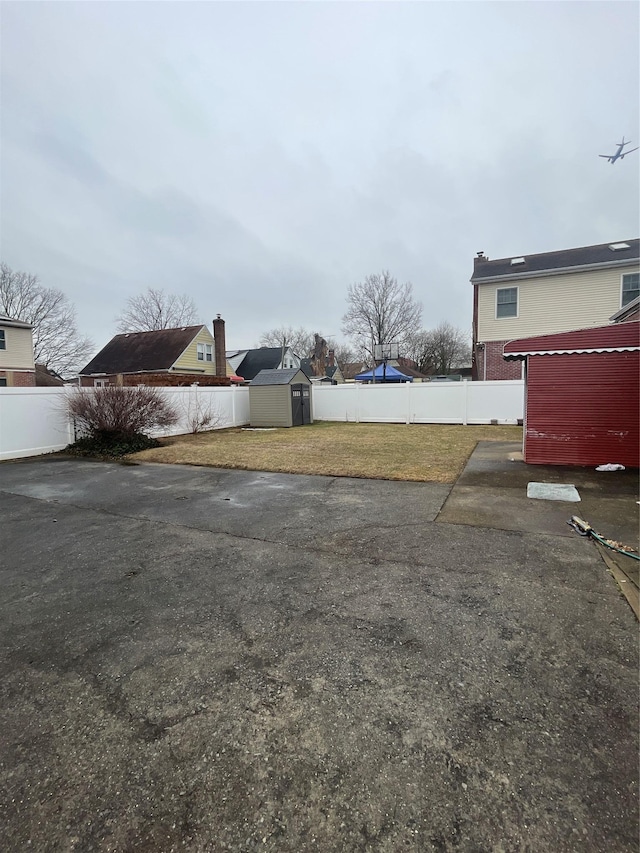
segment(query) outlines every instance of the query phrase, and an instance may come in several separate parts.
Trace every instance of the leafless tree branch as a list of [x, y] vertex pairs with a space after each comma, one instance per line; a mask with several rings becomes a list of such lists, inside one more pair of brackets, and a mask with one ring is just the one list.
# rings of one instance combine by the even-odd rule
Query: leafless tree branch
[[199, 321], [197, 309], [194, 300], [187, 295], [167, 294], [163, 290], [150, 287], [142, 294], [129, 298], [124, 309], [116, 319], [118, 331], [122, 333], [159, 330], [169, 328], [177, 328], [197, 324]]
[[86, 359], [93, 348], [92, 340], [78, 334], [75, 308], [63, 292], [56, 289], [43, 287], [36, 276], [25, 272], [14, 271], [3, 262], [0, 266], [0, 312], [11, 318], [27, 322], [33, 326], [34, 360], [61, 375], [73, 375]]

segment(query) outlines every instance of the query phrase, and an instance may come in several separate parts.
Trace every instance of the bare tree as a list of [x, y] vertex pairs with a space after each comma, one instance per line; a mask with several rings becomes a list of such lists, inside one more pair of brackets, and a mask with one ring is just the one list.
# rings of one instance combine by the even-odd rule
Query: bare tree
[[339, 343], [331, 347], [334, 351], [335, 362], [339, 365], [354, 362], [358, 356], [356, 351], [349, 344]]
[[122, 333], [148, 331], [182, 327], [197, 324], [199, 320], [197, 309], [194, 300], [187, 295], [167, 294], [163, 290], [150, 287], [142, 294], [129, 298], [126, 303], [126, 307], [116, 319], [118, 331]]
[[64, 293], [57, 289], [44, 287], [36, 276], [26, 272], [14, 271], [4, 262], [0, 266], [0, 313], [33, 325], [34, 357], [36, 363], [41, 364], [63, 376], [73, 375], [86, 359], [93, 348], [93, 343], [89, 338], [80, 336], [77, 329], [75, 308]]
[[295, 354], [302, 358], [307, 357], [313, 348], [314, 340], [314, 333], [308, 331], [302, 327], [295, 328], [288, 326], [282, 326], [266, 332], [260, 337], [259, 346], [284, 348], [289, 346]]
[[427, 374], [448, 374], [454, 369], [470, 363], [471, 357], [471, 348], [468, 334], [448, 322], [444, 321], [432, 330], [423, 330], [410, 337], [407, 347], [406, 354], [415, 361], [420, 371]]
[[347, 295], [348, 309], [343, 317], [342, 328], [344, 334], [350, 337], [357, 348], [373, 356], [372, 344], [395, 342], [403, 344], [409, 336], [418, 332], [422, 313], [422, 305], [413, 298], [413, 288], [411, 283], [400, 284], [387, 270], [381, 273], [367, 276], [363, 281], [349, 286]]

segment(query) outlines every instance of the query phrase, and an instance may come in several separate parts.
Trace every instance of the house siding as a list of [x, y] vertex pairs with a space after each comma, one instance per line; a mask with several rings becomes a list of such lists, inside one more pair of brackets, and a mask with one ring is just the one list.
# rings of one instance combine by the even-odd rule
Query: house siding
[[[637, 272], [640, 267], [631, 266], [623, 268], [579, 272], [517, 280], [505, 278], [502, 282], [476, 283], [478, 294], [478, 317], [477, 340], [481, 342], [510, 340], [516, 338], [561, 332], [605, 324], [621, 306], [621, 293], [622, 275]], [[518, 287], [518, 317], [496, 319], [496, 290], [508, 287]]]
[[[198, 373], [208, 375], [215, 375], [215, 344], [213, 336], [206, 327], [201, 330], [176, 361], [172, 367], [172, 370]], [[211, 344], [212, 350], [212, 362], [200, 361], [197, 358], [197, 343]]]
[[32, 334], [31, 329], [17, 328], [0, 324], [0, 328], [5, 332], [6, 349], [0, 349], [0, 370], [24, 370], [35, 371]]

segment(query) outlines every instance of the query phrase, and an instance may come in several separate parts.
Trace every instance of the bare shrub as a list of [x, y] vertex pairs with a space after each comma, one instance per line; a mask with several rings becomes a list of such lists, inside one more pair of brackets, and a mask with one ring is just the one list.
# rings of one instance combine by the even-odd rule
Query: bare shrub
[[213, 429], [221, 423], [222, 417], [217, 407], [211, 399], [205, 399], [200, 392], [197, 386], [191, 386], [189, 394], [180, 404], [183, 416], [182, 419], [186, 425], [190, 433], [195, 434], [209, 429]]
[[89, 389], [74, 389], [68, 400], [68, 415], [74, 419], [79, 430], [93, 436], [108, 436], [128, 438], [138, 435], [146, 435], [150, 430], [169, 427], [177, 423], [179, 419], [179, 415], [172, 405], [168, 402], [160, 389], [151, 387], [130, 387], [108, 386], [103, 388]]

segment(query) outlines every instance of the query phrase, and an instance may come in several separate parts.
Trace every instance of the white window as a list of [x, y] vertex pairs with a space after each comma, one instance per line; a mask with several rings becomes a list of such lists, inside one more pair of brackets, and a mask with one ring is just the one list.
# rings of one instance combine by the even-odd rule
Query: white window
[[211, 344], [197, 343], [197, 357], [198, 361], [213, 362], [213, 348]]
[[622, 283], [621, 306], [622, 308], [637, 298], [640, 292], [640, 272], [622, 275]]
[[6, 341], [5, 332], [4, 330], [0, 330], [0, 350], [6, 350]]
[[518, 316], [518, 287], [512, 287], [510, 288], [498, 288], [496, 294], [496, 318], [509, 318]]

